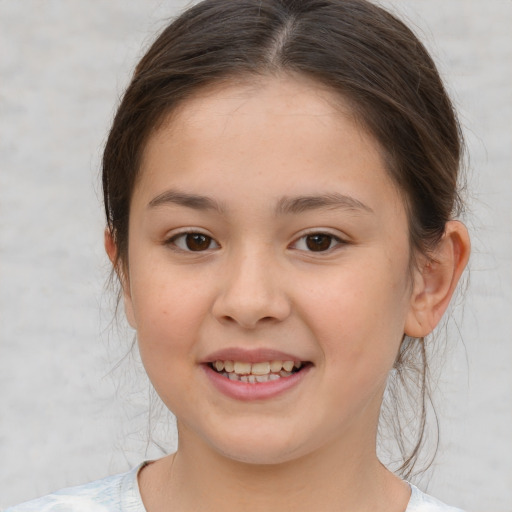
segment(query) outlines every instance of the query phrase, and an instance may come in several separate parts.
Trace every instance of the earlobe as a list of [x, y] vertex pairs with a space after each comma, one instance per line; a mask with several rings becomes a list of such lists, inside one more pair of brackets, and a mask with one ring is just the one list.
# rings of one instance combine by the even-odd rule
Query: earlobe
[[416, 270], [410, 306], [405, 326], [405, 332], [408, 336], [418, 338], [426, 336], [436, 327], [447, 308], [460, 278], [469, 258], [470, 250], [470, 241], [466, 227], [460, 221], [449, 221], [446, 225], [444, 234], [432, 255]]
[[129, 324], [132, 328], [136, 329], [136, 324], [133, 309], [129, 279], [126, 272], [121, 268], [121, 264], [118, 258], [117, 248], [111, 232], [109, 228], [106, 228], [104, 234], [104, 244], [106, 252], [111, 262], [116, 273], [122, 288], [122, 292], [125, 312], [126, 317]]
[[107, 227], [104, 232], [104, 244], [105, 250], [113, 266], [116, 267], [117, 261], [117, 248], [113, 239], [113, 237], [110, 229]]

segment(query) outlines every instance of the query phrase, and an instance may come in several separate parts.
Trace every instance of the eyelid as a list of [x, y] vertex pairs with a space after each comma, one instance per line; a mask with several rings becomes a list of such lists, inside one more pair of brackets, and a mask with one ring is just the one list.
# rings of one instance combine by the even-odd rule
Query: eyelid
[[[186, 253], [203, 253], [220, 248], [221, 247], [215, 238], [200, 228], [186, 228], [174, 232], [170, 235], [165, 237], [164, 245], [169, 246], [172, 250], [179, 251]], [[298, 250], [310, 253], [315, 253], [326, 254], [331, 252], [339, 246], [343, 246], [349, 243], [347, 239], [339, 234], [334, 234], [329, 229], [315, 228], [302, 233], [294, 239], [294, 240], [288, 247], [292, 249]], [[215, 246], [201, 251], [195, 251], [185, 248], [179, 247], [175, 242], [180, 238], [190, 234], [196, 234], [203, 235], [208, 238]], [[297, 248], [296, 246], [300, 241], [305, 239], [309, 236], [313, 236], [314, 235], [321, 235], [329, 237], [335, 242], [334, 246], [322, 251], [314, 251], [306, 248], [302, 249]]]
[[[293, 249], [302, 251], [313, 254], [317, 253], [320, 254], [326, 254], [330, 253], [334, 250], [340, 246], [346, 245], [349, 243], [347, 239], [337, 234], [332, 233], [328, 229], [316, 228], [317, 229], [312, 229], [302, 233], [291, 243], [289, 247]], [[314, 235], [323, 235], [329, 237], [336, 242], [335, 247], [330, 247], [323, 251], [314, 251], [306, 248], [302, 249], [299, 249], [295, 247], [301, 240], [303, 240], [309, 236], [313, 236]]]
[[[207, 252], [216, 249], [220, 248], [220, 244], [211, 235], [207, 233], [203, 230], [199, 228], [184, 228], [186, 229], [179, 230], [166, 237], [163, 243], [170, 248], [175, 251], [186, 253], [194, 253], [199, 254]], [[191, 234], [197, 234], [202, 235], [210, 239], [213, 244], [215, 244], [215, 247], [210, 247], [202, 251], [194, 251], [180, 247], [175, 243], [180, 237], [184, 237]]]

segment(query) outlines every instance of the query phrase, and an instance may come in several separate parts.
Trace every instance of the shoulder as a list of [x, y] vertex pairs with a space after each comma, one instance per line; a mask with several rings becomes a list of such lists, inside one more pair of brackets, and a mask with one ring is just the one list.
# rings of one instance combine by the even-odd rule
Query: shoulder
[[444, 504], [438, 500], [422, 492], [416, 487], [410, 483], [411, 491], [411, 499], [405, 512], [463, 512], [461, 509], [455, 508]]
[[143, 463], [127, 473], [120, 474], [112, 476], [83, 485], [63, 489], [43, 497], [9, 508], [4, 512], [122, 512], [145, 512], [140, 495], [137, 483], [137, 475]]

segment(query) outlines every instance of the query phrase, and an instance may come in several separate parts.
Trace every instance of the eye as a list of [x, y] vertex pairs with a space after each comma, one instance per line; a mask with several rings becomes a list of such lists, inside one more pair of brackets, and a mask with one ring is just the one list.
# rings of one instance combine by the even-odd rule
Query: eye
[[299, 238], [294, 244], [294, 249], [312, 252], [325, 252], [344, 242], [333, 235], [325, 233], [312, 233]]
[[192, 232], [184, 233], [176, 235], [170, 239], [167, 243], [175, 246], [182, 251], [193, 252], [200, 252], [218, 248], [219, 246], [215, 240], [211, 237], [202, 233]]

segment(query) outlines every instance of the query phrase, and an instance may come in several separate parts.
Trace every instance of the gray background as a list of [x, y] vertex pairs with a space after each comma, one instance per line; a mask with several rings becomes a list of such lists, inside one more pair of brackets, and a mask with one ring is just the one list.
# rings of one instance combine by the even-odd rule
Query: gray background
[[[149, 417], [156, 417], [157, 405], [148, 413], [148, 403], [153, 400], [135, 354], [116, 365], [131, 346], [132, 334], [122, 324], [113, 325], [114, 293], [104, 287], [109, 270], [102, 246], [103, 224], [98, 173], [101, 150], [116, 103], [139, 56], [166, 19], [186, 4], [181, 1], [59, 0], [0, 0], [0, 461], [0, 507], [129, 468], [144, 458], [160, 454], [153, 445], [146, 454]], [[512, 512], [512, 264], [511, 154], [512, 142], [512, 0], [413, 0], [387, 2], [406, 18], [434, 54], [460, 112], [471, 154], [468, 222], [474, 242], [468, 290], [463, 305], [456, 307], [448, 327], [450, 342], [437, 392], [442, 435], [440, 452], [433, 469], [422, 482], [433, 495], [472, 511]], [[175, 442], [172, 426], [168, 434], [160, 428], [154, 438]]]

